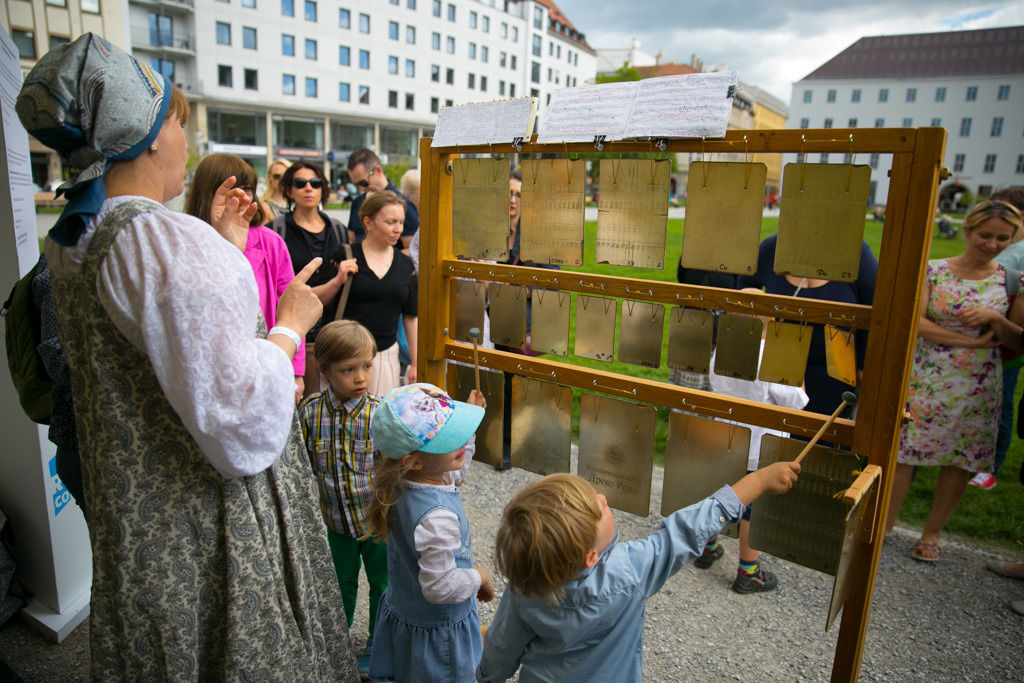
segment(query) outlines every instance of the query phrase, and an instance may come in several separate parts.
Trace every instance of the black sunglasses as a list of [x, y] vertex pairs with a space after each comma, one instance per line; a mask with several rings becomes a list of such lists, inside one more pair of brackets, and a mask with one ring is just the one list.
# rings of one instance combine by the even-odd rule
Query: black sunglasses
[[296, 189], [302, 189], [306, 187], [307, 183], [314, 189], [321, 189], [324, 183], [318, 178], [309, 179], [297, 178], [292, 178], [292, 186]]
[[375, 169], [371, 170], [367, 177], [355, 183], [358, 186], [364, 189], [368, 189], [370, 184], [369, 179], [373, 176]]

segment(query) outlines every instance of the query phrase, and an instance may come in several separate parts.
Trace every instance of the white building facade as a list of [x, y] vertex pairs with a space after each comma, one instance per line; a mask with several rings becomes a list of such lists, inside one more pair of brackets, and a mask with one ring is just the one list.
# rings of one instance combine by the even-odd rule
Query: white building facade
[[[944, 164], [952, 176], [941, 184], [940, 203], [946, 209], [961, 201], [986, 197], [1002, 187], [1024, 185], [1024, 26], [971, 31], [863, 38], [794, 85], [788, 128], [944, 127], [948, 133]], [[874, 154], [852, 160], [858, 164], [871, 164], [871, 204], [886, 204], [891, 155]], [[843, 154], [810, 154], [808, 163], [847, 163]], [[786, 163], [796, 162], [796, 155], [786, 155]]]

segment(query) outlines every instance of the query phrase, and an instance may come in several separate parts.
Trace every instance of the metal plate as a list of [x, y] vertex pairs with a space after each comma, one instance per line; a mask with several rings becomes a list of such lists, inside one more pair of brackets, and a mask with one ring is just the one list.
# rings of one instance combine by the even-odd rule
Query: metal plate
[[667, 357], [667, 365], [673, 369], [703, 374], [709, 374], [714, 327], [715, 313], [711, 311], [679, 308], [671, 308], [669, 315], [669, 339]]
[[529, 291], [527, 287], [502, 283], [491, 283], [489, 293], [490, 337], [494, 343], [517, 348], [524, 348], [526, 341], [526, 308]]
[[480, 158], [476, 159], [455, 159], [453, 164], [452, 203], [452, 234], [454, 255], [458, 257], [503, 261], [508, 259], [509, 213], [509, 159]]
[[568, 356], [569, 327], [571, 306], [571, 293], [537, 288], [532, 292], [532, 307], [531, 348], [534, 352]]
[[585, 191], [585, 162], [581, 159], [529, 159], [522, 162], [522, 187], [520, 233], [521, 260], [537, 263], [580, 266], [583, 261]]
[[[486, 409], [484, 417], [476, 432], [476, 447], [474, 461], [491, 465], [499, 470], [504, 467], [503, 421], [504, 409], [504, 373], [480, 368], [480, 390], [486, 401]], [[466, 401], [475, 384], [474, 366], [448, 361], [446, 371], [446, 391], [456, 400]]]
[[455, 322], [455, 330], [453, 338], [457, 340], [472, 342], [468, 330], [475, 327], [483, 332], [487, 292], [487, 288], [484, 283], [468, 280], [457, 279], [454, 283], [455, 294], [453, 300], [455, 309], [452, 316]]
[[784, 171], [774, 271], [779, 274], [851, 282], [857, 279], [864, 232], [871, 168], [867, 166], [816, 164], [787, 164]]
[[838, 568], [836, 573], [826, 621], [826, 633], [844, 605], [851, 588], [851, 575], [848, 571], [852, 559], [860, 540], [860, 533], [867, 509], [871, 509], [876, 505], [875, 498], [879, 494], [880, 478], [876, 478], [873, 484], [873, 493], [865, 495], [853, 510], [849, 511], [843, 541]]
[[578, 356], [609, 362], [613, 360], [614, 337], [617, 302], [613, 299], [580, 295], [576, 298], [576, 319], [574, 353]]
[[[856, 478], [854, 471], [860, 468], [860, 457], [815, 445], [801, 463], [802, 471], [795, 485], [784, 496], [764, 495], [753, 505], [749, 539], [751, 547], [833, 576], [837, 573], [847, 526], [847, 506], [834, 494], [846, 490]], [[762, 437], [759, 468], [784, 460], [793, 460], [807, 443], [767, 434]]]
[[669, 415], [669, 428], [665, 455], [664, 478], [661, 512], [663, 516], [703, 500], [724, 485], [734, 484], [745, 475], [750, 444], [751, 429], [722, 421], [671, 411]]
[[767, 167], [762, 163], [710, 162], [692, 162], [688, 178], [681, 260], [682, 267], [750, 275], [756, 271], [762, 219]]
[[572, 387], [517, 376], [512, 379], [511, 444], [511, 465], [542, 475], [570, 471], [571, 443]]
[[776, 321], [769, 321], [758, 378], [762, 381], [785, 384], [798, 387], [803, 385], [812, 334], [810, 326]]
[[578, 474], [593, 485], [596, 491], [607, 496], [609, 506], [641, 516], [648, 516], [650, 509], [650, 493], [653, 462], [656, 409], [650, 406], [584, 393], [581, 400]]
[[667, 228], [671, 165], [668, 160], [638, 159], [602, 159], [600, 163], [600, 181], [595, 262], [624, 266], [661, 270], [664, 266]]
[[718, 375], [753, 381], [757, 376], [763, 326], [763, 321], [756, 317], [722, 313], [719, 318], [717, 345], [715, 356], [714, 370]]
[[851, 386], [857, 386], [855, 342], [855, 336], [852, 331], [825, 324], [825, 333], [826, 367], [828, 375]]
[[660, 361], [664, 328], [665, 307], [660, 304], [627, 300], [622, 301], [619, 338], [619, 361], [651, 368], [660, 368]]

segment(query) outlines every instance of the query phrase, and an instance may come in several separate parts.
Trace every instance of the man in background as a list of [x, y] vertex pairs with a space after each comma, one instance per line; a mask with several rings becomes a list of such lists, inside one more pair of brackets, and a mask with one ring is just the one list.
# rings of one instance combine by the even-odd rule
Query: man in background
[[389, 181], [385, 175], [379, 157], [371, 149], [363, 148], [354, 152], [348, 159], [347, 165], [351, 181], [359, 188], [360, 192], [352, 201], [348, 226], [351, 242], [356, 243], [364, 238], [365, 232], [359, 216], [360, 209], [368, 191], [377, 192], [389, 190], [399, 195], [406, 203], [404, 226], [401, 238], [402, 249], [407, 250], [419, 226], [419, 217], [417, 207]]

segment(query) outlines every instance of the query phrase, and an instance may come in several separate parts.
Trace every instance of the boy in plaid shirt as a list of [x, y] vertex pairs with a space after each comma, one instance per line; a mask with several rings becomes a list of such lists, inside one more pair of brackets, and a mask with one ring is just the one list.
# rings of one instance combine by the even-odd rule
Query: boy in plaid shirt
[[364, 564], [369, 587], [369, 640], [359, 663], [360, 673], [367, 672], [378, 603], [388, 583], [386, 543], [375, 538], [359, 540], [367, 530], [364, 516], [373, 496], [371, 476], [378, 454], [370, 434], [370, 421], [380, 399], [367, 393], [367, 385], [377, 349], [374, 338], [366, 328], [352, 320], [330, 322], [317, 334], [314, 353], [322, 375], [328, 382], [327, 388], [306, 398], [298, 409], [305, 443], [319, 491], [321, 511], [328, 530], [328, 540], [342, 595], [347, 622], [351, 627], [356, 603], [360, 565]]

